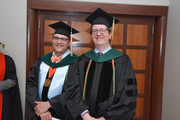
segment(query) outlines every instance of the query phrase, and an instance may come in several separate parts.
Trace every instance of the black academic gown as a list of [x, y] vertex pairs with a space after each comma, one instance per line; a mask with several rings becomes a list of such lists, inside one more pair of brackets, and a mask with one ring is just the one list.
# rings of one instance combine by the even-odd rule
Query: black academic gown
[[[34, 107], [37, 105], [33, 102], [36, 101], [41, 101], [39, 96], [38, 85], [38, 79], [40, 67], [41, 63], [44, 62], [50, 66], [59, 67], [63, 66], [70, 65], [69, 70], [68, 68], [67, 78], [72, 75], [68, 73], [74, 72], [74, 68], [75, 68], [73, 63], [77, 60], [78, 56], [74, 54], [73, 56], [68, 55], [66, 58], [62, 59], [60, 63], [56, 64], [52, 63], [50, 57], [51, 59], [52, 53], [50, 53], [45, 55], [44, 55], [38, 58], [33, 65], [28, 76], [26, 84], [27, 90], [26, 97], [27, 101], [27, 105], [28, 115], [29, 120], [40, 120], [40, 117], [37, 116], [34, 110]], [[58, 118], [62, 120], [72, 120], [72, 118], [70, 114], [67, 110], [65, 106], [66, 99], [65, 98], [65, 91], [66, 85], [65, 87], [66, 80], [65, 80], [62, 92], [61, 94], [50, 99], [49, 100], [50, 104], [52, 107], [52, 109], [50, 109], [51, 114], [54, 114], [54, 112], [56, 116], [52, 116]]]
[[[20, 95], [19, 89], [18, 82], [17, 82], [15, 86], [7, 90], [3, 91], [2, 90], [3, 96], [2, 115], [1, 120], [23, 120], [22, 109]], [[6, 55], [5, 56], [5, 71], [4, 80], [9, 79], [15, 80], [18, 81], [16, 73], [16, 71], [15, 64], [13, 60], [10, 56]]]
[[[74, 77], [70, 78], [68, 84], [68, 88], [67, 86], [68, 91], [67, 98], [68, 100], [66, 104], [68, 109], [71, 113], [74, 119], [80, 120], [82, 119], [80, 115], [83, 111], [88, 110], [90, 115], [96, 118], [103, 116], [106, 120], [128, 120], [132, 119], [135, 114], [136, 103], [137, 91], [137, 85], [134, 70], [130, 59], [127, 55], [120, 52], [114, 49], [112, 49], [105, 54], [99, 57], [93, 50], [80, 56], [76, 64], [76, 72], [74, 73]], [[113, 73], [115, 78], [115, 85], [113, 82]], [[114, 59], [114, 65], [112, 63], [112, 59]], [[113, 95], [113, 89], [115, 89], [114, 93]], [[90, 59], [92, 61], [90, 64]]]

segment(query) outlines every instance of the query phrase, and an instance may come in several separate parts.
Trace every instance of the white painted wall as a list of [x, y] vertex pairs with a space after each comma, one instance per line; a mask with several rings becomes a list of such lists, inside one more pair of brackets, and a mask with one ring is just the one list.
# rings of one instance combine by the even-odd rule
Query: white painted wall
[[164, 79], [163, 99], [163, 103], [162, 120], [180, 120], [180, 77], [180, 34], [180, 12], [179, 14], [180, 8], [180, 0], [171, 0], [170, 3], [169, 7], [167, 31], [166, 46], [165, 62]]
[[17, 74], [19, 81], [20, 91], [22, 104], [23, 110], [24, 112], [25, 104], [25, 83], [26, 63], [26, 23], [27, 9], [26, 11], [27, 5], [27, 1], [25, 0], [0, 0], [0, 41], [4, 43], [6, 45], [4, 51], [0, 46], [0, 52], [10, 55], [13, 59], [16, 65]]
[[[169, 4], [169, 0], [68, 0], [69, 1], [78, 1], [87, 2], [91, 2], [106, 3], [110, 3], [123, 4], [127, 4], [142, 5], [148, 5], [163, 6], [168, 6]], [[67, 0], [63, 0], [66, 1], [67, 1]]]
[[[98, 2], [109, 3], [109, 2], [113, 3], [124, 4], [147, 5], [169, 6], [168, 28], [167, 29], [166, 51], [165, 60], [164, 82], [163, 99], [163, 105], [162, 120], [179, 120], [179, 113], [180, 103], [179, 105], [180, 97], [179, 91], [180, 79], [179, 81], [180, 75], [180, 67], [179, 63], [180, 59], [180, 54], [178, 53], [180, 50], [180, 39], [179, 41], [180, 35], [180, 23], [179, 25], [180, 17], [179, 13], [180, 7], [180, 0], [174, 0], [169, 2], [169, 0], [72, 0], [75, 1]], [[19, 81], [20, 90], [23, 110], [24, 113], [25, 103], [25, 83], [26, 77], [25, 79], [26, 67], [25, 69], [26, 61], [26, 32], [27, 0], [0, 0], [0, 41], [6, 44], [6, 46], [4, 50], [0, 48], [0, 52], [10, 55], [14, 60], [16, 64], [17, 73]]]

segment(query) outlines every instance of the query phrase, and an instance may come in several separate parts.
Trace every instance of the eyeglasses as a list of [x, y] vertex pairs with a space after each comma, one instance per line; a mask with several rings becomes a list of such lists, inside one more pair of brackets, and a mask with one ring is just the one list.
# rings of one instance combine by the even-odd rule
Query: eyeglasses
[[92, 34], [94, 35], [98, 33], [98, 31], [102, 34], [103, 34], [109, 29], [105, 29], [104, 28], [100, 29], [99, 30], [97, 29], [92, 29]]
[[53, 36], [52, 39], [56, 41], [62, 40], [60, 41], [66, 41], [70, 39], [59, 37]]

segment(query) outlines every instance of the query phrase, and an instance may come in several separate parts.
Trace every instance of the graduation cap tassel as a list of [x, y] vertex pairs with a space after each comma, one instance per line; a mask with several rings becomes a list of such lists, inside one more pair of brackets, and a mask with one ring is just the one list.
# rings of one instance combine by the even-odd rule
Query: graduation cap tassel
[[112, 34], [111, 43], [111, 47], [113, 42], [114, 36], [114, 27], [115, 21], [115, 17], [113, 17], [112, 30]]
[[70, 45], [71, 57], [73, 53], [72, 50], [72, 27], [71, 27], [70, 40]]
[[5, 43], [4, 45], [1, 41], [0, 44], [4, 50], [5, 45]]

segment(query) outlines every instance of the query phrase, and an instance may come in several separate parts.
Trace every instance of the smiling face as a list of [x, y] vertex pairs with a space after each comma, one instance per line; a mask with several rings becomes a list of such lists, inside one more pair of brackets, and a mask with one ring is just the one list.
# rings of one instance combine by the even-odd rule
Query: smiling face
[[70, 41], [68, 37], [64, 35], [58, 34], [54, 34], [53, 37], [52, 41], [52, 45], [54, 50], [55, 55], [58, 57], [64, 54], [67, 50], [70, 45]]
[[96, 48], [101, 48], [103, 50], [109, 47], [110, 44], [109, 41], [110, 40], [112, 35], [111, 36], [111, 32], [109, 32], [107, 27], [104, 25], [98, 24], [96, 24], [92, 26], [92, 39], [94, 43]]

